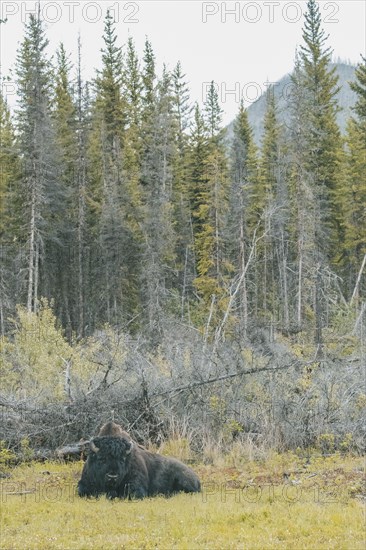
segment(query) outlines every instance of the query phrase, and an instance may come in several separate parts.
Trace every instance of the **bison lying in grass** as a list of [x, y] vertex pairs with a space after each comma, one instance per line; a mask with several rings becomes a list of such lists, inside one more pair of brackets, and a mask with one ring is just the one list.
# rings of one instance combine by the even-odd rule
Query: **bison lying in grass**
[[104, 436], [94, 438], [90, 442], [90, 453], [84, 466], [81, 479], [78, 484], [78, 492], [80, 497], [91, 496], [98, 496], [104, 493], [110, 498], [142, 498], [159, 494], [168, 496], [181, 491], [189, 493], [200, 491], [200, 481], [194, 471], [176, 459], [162, 456], [148, 451], [140, 447], [128, 437], [119, 435], [118, 437]]

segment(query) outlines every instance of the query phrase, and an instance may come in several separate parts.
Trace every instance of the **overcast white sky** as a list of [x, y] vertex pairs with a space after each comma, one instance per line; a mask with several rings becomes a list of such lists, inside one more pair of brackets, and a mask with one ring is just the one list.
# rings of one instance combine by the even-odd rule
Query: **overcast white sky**
[[[266, 82], [274, 82], [292, 70], [296, 47], [302, 42], [301, 31], [307, 1], [265, 0], [234, 2], [187, 0], [144, 0], [128, 1], [106, 0], [101, 1], [77, 0], [45, 1], [41, 2], [43, 17], [46, 23], [50, 54], [54, 53], [58, 43], [62, 40], [75, 63], [78, 31], [80, 31], [83, 45], [83, 70], [85, 78], [92, 78], [95, 68], [100, 66], [100, 49], [102, 45], [103, 21], [108, 6], [115, 16], [120, 44], [124, 44], [130, 34], [134, 38], [138, 52], [142, 53], [145, 36], [149, 37], [155, 51], [159, 73], [164, 62], [171, 69], [180, 60], [190, 86], [192, 100], [202, 101], [207, 82], [213, 80], [217, 83], [224, 112], [224, 122], [228, 123], [236, 114], [241, 94], [247, 105], [266, 89]], [[360, 60], [360, 53], [365, 54], [366, 1], [362, 0], [320, 0], [324, 29], [330, 35], [328, 43], [334, 50], [334, 56], [356, 63]], [[7, 16], [8, 22], [1, 26], [1, 63], [3, 76], [8, 76], [14, 64], [17, 49], [22, 39], [24, 22], [28, 12], [35, 11], [36, 2], [2, 0], [0, 11], [2, 20]], [[15, 102], [12, 83], [6, 82], [4, 91], [11, 105]]]

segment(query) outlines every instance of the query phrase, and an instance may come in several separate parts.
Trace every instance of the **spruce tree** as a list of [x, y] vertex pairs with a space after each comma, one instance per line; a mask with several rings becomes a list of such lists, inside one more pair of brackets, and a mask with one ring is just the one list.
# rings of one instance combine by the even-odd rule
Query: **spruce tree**
[[1, 143], [0, 156], [0, 235], [4, 243], [17, 238], [17, 234], [21, 220], [19, 209], [19, 197], [17, 197], [16, 184], [19, 178], [19, 161], [14, 127], [11, 121], [11, 114], [8, 105], [0, 91], [0, 143]]
[[128, 112], [126, 98], [123, 92], [123, 79], [124, 71], [121, 47], [117, 46], [116, 30], [112, 15], [108, 9], [106, 17], [103, 38], [104, 44], [102, 51], [102, 68], [98, 73], [94, 83], [95, 91], [95, 99], [92, 111], [93, 125], [90, 137], [90, 147], [89, 151], [91, 183], [90, 194], [93, 201], [93, 218], [94, 226], [93, 231], [96, 241], [93, 266], [94, 298], [98, 304], [97, 308], [109, 323], [116, 323], [128, 320], [133, 314], [131, 300], [133, 293], [130, 286], [131, 280], [129, 271], [134, 251], [134, 239], [127, 221], [131, 207], [131, 200], [129, 184], [125, 176], [124, 155], [125, 132], [128, 122]]
[[197, 276], [194, 283], [200, 295], [203, 299], [204, 309], [207, 313], [212, 304], [216, 302], [216, 312], [222, 311], [224, 307], [225, 286], [227, 281], [227, 275], [230, 268], [226, 261], [224, 231], [228, 206], [228, 189], [229, 185], [227, 160], [224, 142], [224, 131], [221, 126], [222, 120], [222, 110], [219, 104], [218, 95], [212, 81], [204, 106], [204, 118], [206, 127], [208, 131], [207, 148], [207, 155], [204, 161], [204, 174], [197, 194], [198, 204], [193, 214], [196, 218], [195, 247], [195, 252], [197, 267]]
[[233, 126], [233, 137], [230, 154], [230, 178], [229, 207], [226, 230], [226, 244], [229, 259], [234, 268], [234, 275], [242, 279], [241, 288], [238, 294], [236, 307], [243, 337], [247, 335], [249, 303], [248, 278], [249, 275], [247, 263], [249, 259], [251, 242], [250, 217], [250, 206], [253, 195], [253, 189], [257, 176], [257, 153], [253, 138], [253, 133], [248, 120], [247, 112], [242, 101]]
[[179, 293], [182, 318], [189, 310], [189, 301], [192, 297], [193, 291], [193, 281], [195, 274], [192, 227], [190, 207], [189, 184], [190, 161], [189, 148], [189, 127], [192, 109], [190, 102], [188, 85], [185, 80], [186, 75], [183, 74], [180, 62], [178, 62], [172, 73], [173, 111], [176, 122], [176, 145], [177, 151], [173, 172], [173, 196], [174, 216], [176, 232], [176, 261], [178, 272], [177, 289]]
[[127, 215], [133, 231], [136, 235], [136, 240], [140, 240], [140, 235], [139, 228], [141, 220], [141, 188], [140, 190], [142, 143], [141, 135], [142, 115], [142, 93], [143, 85], [139, 62], [132, 38], [130, 37], [127, 44], [126, 64], [124, 73], [123, 92], [127, 107], [127, 125], [124, 137], [123, 164], [124, 175], [130, 199], [131, 208]]
[[76, 108], [73, 98], [73, 93], [70, 81], [70, 70], [71, 66], [63, 44], [61, 43], [57, 51], [57, 68], [55, 76], [56, 80], [54, 103], [53, 118], [55, 123], [56, 137], [59, 146], [61, 158], [61, 162], [64, 172], [64, 176], [70, 184], [70, 179], [73, 175], [75, 167], [76, 130]]
[[96, 103], [97, 113], [100, 115], [104, 125], [105, 138], [114, 155], [118, 156], [118, 150], [122, 146], [123, 136], [123, 132], [126, 124], [127, 112], [127, 106], [124, 98], [122, 94], [123, 71], [122, 48], [116, 44], [117, 40], [115, 23], [109, 10], [107, 10], [103, 37], [104, 45], [102, 49], [102, 69], [98, 73], [95, 83], [96, 91]]
[[[189, 138], [190, 157], [189, 162], [189, 190], [190, 210], [192, 213], [198, 210], [201, 203], [200, 193], [206, 181], [206, 173], [205, 166], [208, 154], [208, 133], [206, 124], [202, 113], [197, 103], [194, 108], [194, 117]], [[200, 227], [199, 219], [193, 219], [193, 233], [196, 235]]]
[[155, 56], [150, 41], [146, 39], [144, 48], [142, 76], [142, 108], [141, 131], [141, 156], [141, 184], [148, 185], [150, 180], [149, 171], [149, 165], [152, 161], [152, 157], [154, 148], [154, 132], [157, 101], [157, 90], [155, 64]]
[[132, 38], [130, 36], [127, 43], [127, 49], [125, 65], [124, 91], [126, 99], [128, 116], [127, 118], [129, 127], [140, 124], [141, 110], [141, 96], [143, 87], [141, 71], [140, 72], [139, 62], [134, 43]]
[[340, 133], [336, 120], [338, 109], [336, 95], [340, 89], [337, 85], [338, 79], [335, 73], [335, 67], [330, 68], [331, 54], [331, 49], [325, 45], [328, 38], [321, 26], [321, 18], [319, 6], [314, 0], [308, 0], [303, 31], [304, 44], [300, 48], [301, 69], [303, 78], [302, 83], [305, 89], [304, 100], [308, 102], [307, 109], [308, 123], [306, 141], [306, 161], [305, 168], [312, 182], [317, 211], [317, 225], [315, 231], [317, 254], [325, 260], [331, 261], [335, 259], [335, 251], [339, 238], [339, 218], [336, 199], [337, 188], [339, 184], [339, 180], [341, 157], [341, 144]]
[[137, 200], [138, 196], [138, 182], [140, 177], [141, 151], [142, 146], [140, 132], [140, 128], [142, 121], [142, 94], [143, 86], [141, 73], [138, 58], [132, 38], [128, 37], [127, 50], [125, 66], [125, 76], [123, 84], [123, 93], [125, 98], [127, 109], [127, 126], [125, 134], [124, 168], [126, 172], [128, 181], [133, 181], [131, 192]]
[[278, 120], [277, 107], [273, 88], [269, 88], [267, 95], [267, 107], [264, 120], [264, 131], [261, 148], [259, 176], [256, 181], [252, 198], [254, 209], [253, 215], [259, 236], [263, 237], [256, 247], [256, 279], [262, 281], [256, 285], [259, 314], [268, 320], [279, 319], [285, 326], [289, 326], [289, 301], [287, 265], [288, 259], [288, 244], [287, 225], [288, 221], [286, 151], [282, 127]]
[[186, 144], [187, 136], [186, 132], [189, 126], [192, 111], [192, 107], [190, 103], [189, 90], [187, 82], [185, 80], [186, 75], [182, 71], [181, 63], [178, 61], [172, 73], [172, 78], [174, 90], [174, 107], [177, 119], [178, 127], [178, 142], [181, 155], [184, 153], [184, 149]]
[[[162, 76], [152, 94], [145, 95], [145, 113], [149, 115], [144, 121], [147, 132], [145, 136], [145, 147], [143, 157], [143, 186], [142, 193], [143, 215], [143, 252], [141, 290], [149, 337], [153, 345], [157, 345], [160, 341], [164, 328], [164, 316], [168, 296], [174, 284], [175, 252], [175, 233], [173, 223], [173, 172], [177, 151], [176, 142], [177, 127], [173, 109], [173, 95], [171, 74], [164, 68]], [[153, 104], [148, 106], [147, 97], [153, 98]]]
[[87, 314], [89, 319], [89, 331], [93, 330], [92, 315], [93, 308], [92, 299], [93, 294], [90, 288], [90, 269], [88, 269], [86, 259], [86, 250], [93, 249], [94, 243], [88, 231], [88, 215], [89, 211], [87, 202], [89, 182], [88, 147], [88, 142], [91, 123], [90, 118], [90, 101], [88, 83], [83, 82], [81, 69], [82, 63], [82, 47], [80, 35], [78, 37], [78, 60], [76, 82], [75, 100], [76, 104], [77, 150], [76, 175], [75, 173], [76, 184], [77, 204], [73, 205], [77, 212], [76, 217], [77, 251], [77, 296], [76, 303], [77, 319], [76, 323], [77, 329], [77, 334], [79, 338], [85, 336], [85, 328], [86, 324], [85, 319]]
[[204, 104], [204, 110], [205, 120], [211, 140], [211, 144], [222, 144], [223, 137], [224, 131], [221, 125], [222, 123], [222, 117], [223, 111], [220, 106], [218, 93], [215, 87], [214, 81], [211, 81]]
[[348, 123], [346, 139], [346, 176], [338, 198], [343, 209], [344, 231], [345, 236], [342, 249], [342, 264], [344, 268], [344, 277], [347, 282], [346, 288], [348, 296], [358, 297], [365, 295], [366, 287], [362, 280], [357, 285], [357, 278], [363, 264], [366, 251], [366, 156], [365, 152], [366, 142], [366, 57], [361, 60], [355, 72], [356, 80], [350, 83], [351, 87], [357, 94], [357, 98], [354, 108], [355, 117], [351, 117]]
[[20, 286], [20, 282], [14, 263], [19, 252], [19, 242], [21, 238], [22, 218], [19, 183], [20, 175], [20, 163], [14, 129], [11, 120], [10, 111], [6, 102], [0, 92], [0, 221], [0, 239], [1, 243], [0, 250], [0, 335], [5, 335], [9, 314], [13, 312], [15, 305], [20, 298], [17, 290]]
[[156, 97], [156, 80], [155, 59], [155, 55], [150, 42], [146, 37], [144, 49], [143, 60], [144, 64], [142, 73], [143, 91], [143, 95], [144, 115], [151, 114], [153, 111], [154, 106]]
[[[48, 267], [45, 255], [47, 243], [51, 248], [56, 237], [52, 218], [57, 214], [61, 199], [55, 162], [55, 138], [50, 115], [51, 82], [52, 74], [51, 65], [46, 55], [46, 49], [48, 44], [40, 17], [39, 11], [37, 16], [31, 15], [25, 25], [25, 36], [18, 52], [16, 69], [18, 89], [17, 125], [23, 163], [22, 176], [24, 222], [27, 227], [27, 310], [31, 311], [36, 309], [39, 296], [39, 287], [41, 282], [45, 284], [44, 294], [52, 293], [51, 287], [52, 272]], [[44, 268], [40, 275], [41, 260]]]
[[[303, 119], [304, 123], [301, 127], [303, 151], [301, 157], [302, 179], [311, 196], [308, 213], [310, 217], [308, 227], [310, 234], [306, 236], [307, 242], [307, 257], [309, 261], [305, 267], [302, 263], [300, 271], [308, 273], [313, 287], [311, 302], [307, 304], [314, 312], [315, 320], [315, 342], [320, 354], [322, 350], [322, 330], [327, 320], [327, 297], [324, 287], [328, 268], [333, 266], [338, 258], [339, 242], [342, 238], [339, 206], [337, 198], [342, 166], [342, 154], [340, 133], [336, 120], [336, 116], [338, 109], [336, 97], [338, 90], [335, 68], [330, 68], [331, 50], [326, 45], [327, 38], [321, 26], [321, 17], [319, 7], [315, 0], [308, 0], [303, 31], [304, 44], [300, 47], [297, 75], [298, 88], [302, 87], [300, 112], [304, 114]], [[303, 282], [303, 276], [299, 277], [299, 282]], [[304, 260], [303, 254], [300, 260]]]
[[57, 66], [55, 76], [56, 82], [54, 94], [54, 104], [52, 114], [55, 131], [55, 138], [57, 149], [57, 158], [59, 169], [59, 180], [64, 198], [59, 207], [57, 218], [53, 218], [53, 226], [58, 225], [58, 233], [62, 246], [60, 247], [53, 246], [50, 252], [53, 256], [54, 274], [54, 289], [55, 309], [63, 324], [67, 329], [67, 334], [71, 335], [72, 330], [75, 326], [75, 314], [74, 307], [76, 303], [75, 297], [76, 284], [75, 275], [77, 271], [74, 261], [76, 256], [75, 243], [77, 204], [77, 146], [76, 106], [74, 102], [73, 93], [70, 81], [70, 63], [62, 42], [57, 51]]
[[317, 221], [316, 214], [316, 204], [312, 187], [312, 180], [306, 171], [307, 141], [310, 120], [308, 116], [309, 94], [303, 82], [303, 75], [298, 53], [295, 60], [295, 69], [291, 76], [292, 86], [288, 107], [289, 117], [288, 139], [290, 144], [289, 161], [289, 207], [290, 217], [289, 230], [291, 243], [292, 273], [294, 295], [297, 301], [293, 303], [294, 317], [294, 325], [300, 330], [304, 325], [304, 312], [313, 306], [313, 281], [315, 250], [315, 229]]

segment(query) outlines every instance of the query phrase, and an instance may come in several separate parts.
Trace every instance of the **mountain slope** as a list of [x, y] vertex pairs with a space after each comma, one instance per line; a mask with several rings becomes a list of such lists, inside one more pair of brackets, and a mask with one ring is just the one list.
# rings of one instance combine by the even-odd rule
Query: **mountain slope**
[[[338, 63], [330, 65], [336, 67], [336, 73], [339, 78], [340, 91], [338, 93], [338, 98], [339, 104], [342, 110], [337, 114], [337, 120], [342, 133], [345, 132], [347, 121], [352, 112], [350, 108], [354, 105], [356, 98], [356, 94], [350, 89], [349, 81], [355, 80], [355, 66], [344, 63]], [[248, 116], [249, 122], [253, 130], [255, 141], [259, 146], [263, 132], [263, 124], [266, 107], [266, 101], [267, 91], [261, 97], [248, 107]], [[286, 75], [275, 84], [274, 91], [278, 107], [279, 119], [286, 123], [288, 118], [287, 103], [287, 98], [291, 90], [292, 85], [290, 75]], [[233, 121], [228, 126], [228, 139], [231, 140], [233, 129]]]

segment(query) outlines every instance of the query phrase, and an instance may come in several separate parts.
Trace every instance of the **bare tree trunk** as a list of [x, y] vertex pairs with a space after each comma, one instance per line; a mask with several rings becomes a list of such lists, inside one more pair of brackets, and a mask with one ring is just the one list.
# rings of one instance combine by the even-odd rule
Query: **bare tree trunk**
[[323, 338], [322, 329], [322, 309], [321, 305], [322, 291], [322, 279], [321, 264], [318, 262], [315, 280], [315, 318], [316, 322], [315, 333], [315, 345], [317, 346], [316, 357], [318, 358], [322, 357]]
[[[361, 324], [362, 326], [362, 320], [364, 315], [366, 311], [366, 302], [363, 302], [361, 307], [360, 312], [356, 320], [352, 334], [356, 334], [360, 326]], [[361, 349], [362, 351], [362, 347], [361, 345]]]
[[29, 243], [28, 275], [28, 283], [27, 306], [27, 310], [29, 313], [32, 312], [33, 305], [34, 287], [34, 276], [35, 254], [35, 239], [36, 225], [35, 221], [36, 213], [36, 194], [34, 184], [32, 188], [31, 207], [30, 232]]
[[82, 90], [81, 67], [81, 41], [79, 34], [78, 41], [78, 72], [77, 76], [78, 96], [78, 185], [78, 217], [77, 234], [78, 256], [78, 326], [78, 338], [84, 337], [84, 273], [83, 269], [84, 261], [84, 245], [83, 241], [84, 235], [85, 211], [85, 165], [84, 142], [83, 116], [82, 107]]
[[361, 281], [362, 274], [366, 264], [366, 254], [365, 254], [360, 268], [356, 282], [352, 296], [350, 302], [350, 306], [352, 306], [353, 302], [357, 296], [358, 292], [359, 285]]
[[216, 300], [216, 296], [212, 294], [211, 298], [211, 302], [209, 314], [205, 329], [204, 336], [203, 348], [202, 353], [202, 360], [201, 367], [203, 366], [205, 359], [205, 355], [208, 337], [209, 333], [209, 329], [214, 309], [214, 305]]
[[297, 312], [297, 322], [298, 328], [300, 328], [302, 324], [302, 293], [303, 271], [303, 264], [302, 245], [300, 240], [299, 245], [299, 252], [298, 275], [298, 289]]
[[215, 180], [215, 237], [216, 259], [216, 275], [217, 283], [219, 283], [220, 277], [220, 261], [219, 257], [220, 253], [219, 240], [219, 207], [218, 178], [216, 175]]
[[4, 317], [3, 303], [1, 300], [0, 305], [0, 324], [1, 336], [2, 338], [5, 334]]
[[305, 213], [304, 211], [305, 205], [301, 190], [302, 190], [302, 183], [300, 175], [297, 176], [297, 192], [296, 194], [298, 226], [298, 289], [297, 312], [297, 324], [299, 329], [302, 325], [303, 321], [302, 316], [302, 307], [304, 290], [303, 285], [304, 254], [305, 238], [305, 222], [304, 217]]
[[246, 283], [246, 259], [244, 227], [243, 210], [241, 208], [240, 231], [240, 265], [241, 273], [240, 275], [244, 274], [242, 282], [241, 301], [240, 299], [241, 311], [241, 320], [243, 335], [245, 339], [247, 335], [248, 308], [247, 284]]
[[187, 273], [188, 255], [188, 246], [186, 246], [185, 256], [185, 260], [183, 278], [182, 298], [181, 299], [181, 317], [183, 320], [184, 316], [185, 296], [186, 288]]
[[84, 211], [84, 199], [81, 192], [83, 196], [83, 189], [81, 189], [79, 184], [79, 200], [78, 223], [78, 290], [78, 301], [79, 325], [78, 336], [83, 338], [84, 334], [84, 290], [83, 288], [84, 284], [83, 261], [83, 245]]
[[[256, 236], [258, 225], [254, 232], [251, 249], [247, 261], [236, 285], [234, 290], [231, 292], [227, 307], [221, 324], [217, 327], [215, 335], [215, 339], [213, 349], [213, 355], [215, 351], [220, 340], [222, 334], [230, 313], [232, 306], [237, 295], [245, 278], [248, 269], [251, 262], [253, 258], [257, 243], [263, 238], [267, 235], [265, 234], [257, 238]], [[211, 310], [210, 313], [211, 316]]]
[[[265, 239], [263, 245], [264, 260], [263, 273], [261, 278], [263, 281], [263, 296], [262, 307], [260, 308], [265, 314], [267, 310], [267, 303], [268, 281], [268, 265], [267, 254], [268, 252], [267, 239]], [[264, 226], [266, 235], [268, 233], [267, 216], [265, 218], [265, 222]]]
[[287, 264], [285, 250], [284, 239], [284, 235], [282, 230], [281, 237], [282, 260], [283, 278], [283, 286], [284, 308], [284, 317], [285, 325], [288, 329], [290, 323], [289, 316], [289, 308], [288, 293], [287, 270]]
[[33, 308], [33, 312], [37, 312], [38, 293], [39, 271], [39, 244], [38, 240], [36, 240], [35, 247], [35, 255], [34, 276], [34, 295]]

